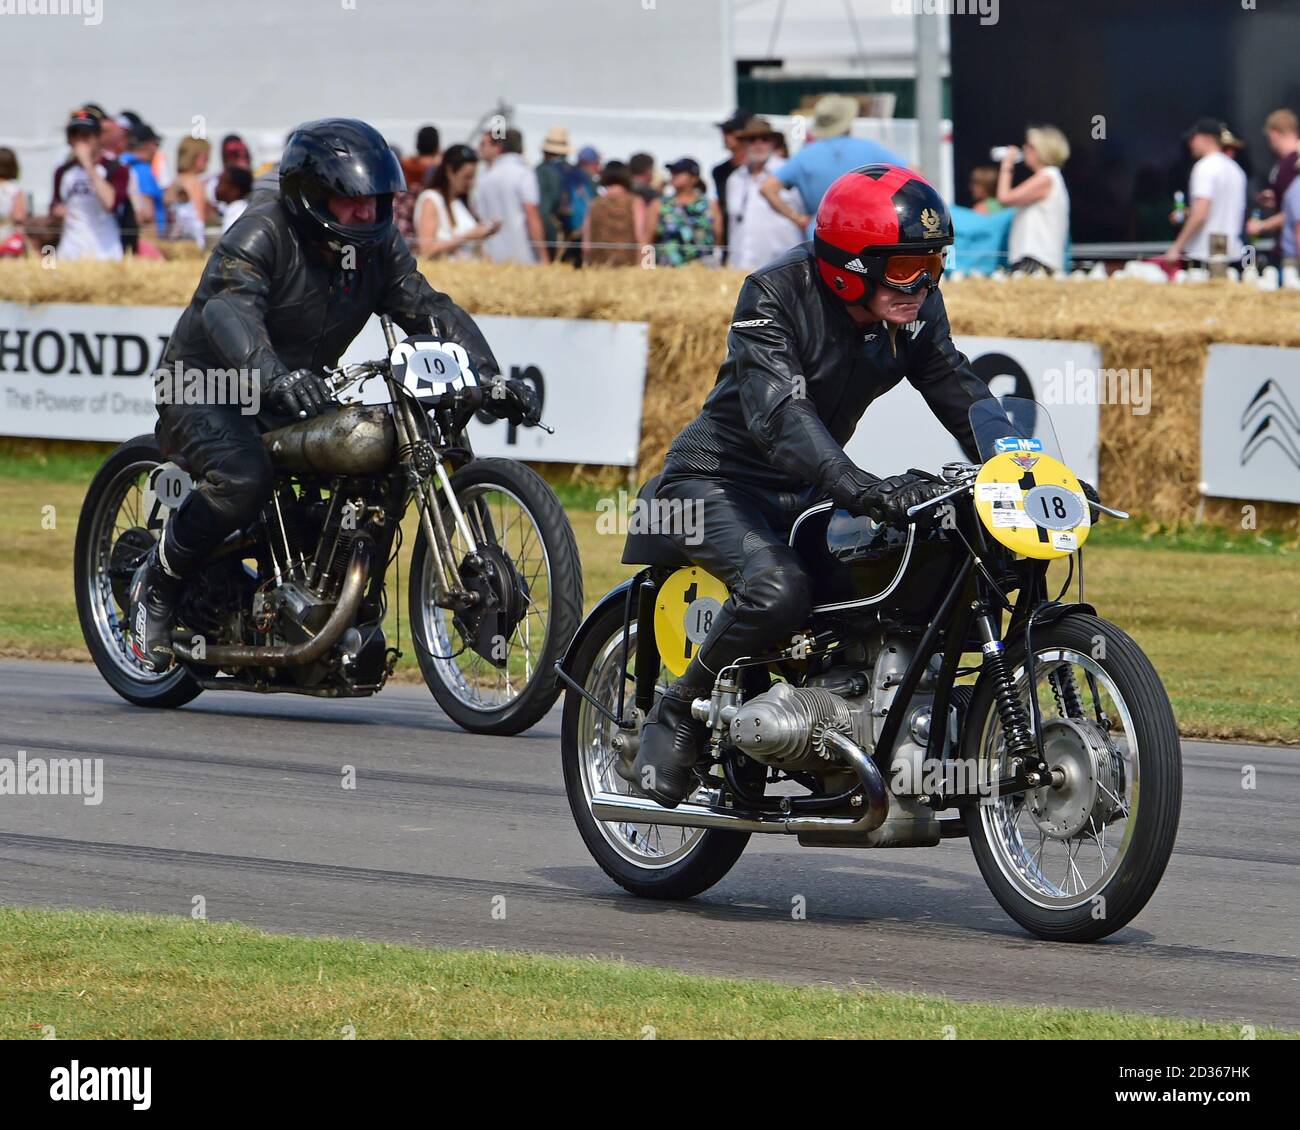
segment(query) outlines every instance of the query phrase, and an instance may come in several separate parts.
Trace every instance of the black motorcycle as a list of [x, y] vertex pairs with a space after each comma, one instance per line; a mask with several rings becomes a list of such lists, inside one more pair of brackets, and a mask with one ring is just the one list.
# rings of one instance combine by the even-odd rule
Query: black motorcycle
[[[696, 699], [692, 712], [709, 726], [710, 742], [691, 797], [671, 811], [635, 791], [616, 771], [616, 761], [635, 757], [640, 725], [669, 675], [680, 675], [726, 596], [725, 586], [688, 562], [664, 533], [632, 532], [622, 560], [641, 569], [592, 610], [557, 671], [567, 691], [562, 730], [563, 769], [570, 806], [588, 850], [616, 883], [645, 898], [679, 899], [704, 891], [730, 871], [753, 833], [790, 834], [804, 847], [929, 847], [948, 837], [968, 837], [984, 880], [1009, 915], [1038, 937], [1064, 941], [1096, 940], [1129, 923], [1153, 894], [1172, 852], [1181, 808], [1181, 757], [1176, 722], [1158, 675], [1135, 641], [1084, 602], [1082, 548], [1096, 511], [1127, 517], [1086, 497], [1077, 478], [1050, 452], [1055, 437], [1040, 405], [1009, 400], [978, 403], [970, 414], [984, 464], [949, 463], [940, 476], [949, 488], [901, 531], [820, 503], [801, 515], [789, 536], [814, 578], [814, 611], [806, 632], [779, 651], [748, 657], [721, 671], [709, 697]], [[1047, 588], [1050, 562], [1067, 559], [1069, 573], [1054, 599]], [[650, 513], [655, 479], [641, 493]], [[1077, 576], [1079, 600], [1064, 599]]]
[[[383, 626], [389, 602], [388, 580], [402, 543], [402, 519], [413, 501], [419, 522], [408, 581], [409, 631], [423, 677], [442, 710], [467, 731], [515, 734], [537, 723], [557, 698], [552, 671], [582, 617], [582, 575], [574, 534], [558, 498], [540, 475], [513, 459], [475, 458], [465, 428], [489, 396], [510, 394], [509, 386], [481, 384], [461, 347], [418, 336], [397, 342], [390, 320], [382, 319], [391, 357], [329, 372], [330, 386], [341, 403], [337, 410], [271, 430], [262, 437], [276, 470], [275, 493], [254, 524], [228, 537], [184, 590], [173, 640], [177, 663], [163, 674], [150, 674], [133, 655], [127, 609], [132, 574], [192, 485], [187, 466], [169, 447], [167, 436], [144, 435], [126, 442], [110, 455], [89, 486], [80, 517], [75, 547], [75, 590], [83, 636], [100, 673], [120, 695], [140, 706], [177, 707], [206, 689], [353, 697], [374, 694], [384, 686], [400, 656], [401, 616], [396, 617], [398, 647], [390, 645]], [[366, 383], [376, 379], [387, 387], [381, 403], [364, 403]]]

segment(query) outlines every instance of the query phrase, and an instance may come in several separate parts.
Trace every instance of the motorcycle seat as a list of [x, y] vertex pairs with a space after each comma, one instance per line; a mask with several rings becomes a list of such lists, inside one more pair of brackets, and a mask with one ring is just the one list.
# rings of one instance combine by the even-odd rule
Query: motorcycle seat
[[[655, 531], [644, 532], [634, 527], [629, 529], [622, 557], [622, 564], [677, 568], [687, 566], [692, 563], [667, 534]], [[649, 479], [640, 489], [637, 496], [637, 505], [628, 522], [636, 521], [640, 516], [653, 513], [650, 505], [654, 499], [663, 474], [658, 474]]]

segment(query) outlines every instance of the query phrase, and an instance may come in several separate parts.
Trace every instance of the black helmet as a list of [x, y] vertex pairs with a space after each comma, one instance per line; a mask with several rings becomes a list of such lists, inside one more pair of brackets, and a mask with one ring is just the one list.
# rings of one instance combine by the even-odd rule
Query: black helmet
[[[296, 128], [288, 139], [279, 170], [280, 198], [291, 219], [307, 238], [324, 242], [338, 252], [348, 245], [363, 249], [383, 239], [391, 223], [393, 194], [406, 188], [405, 178], [398, 161], [378, 130], [357, 119], [331, 118], [308, 122]], [[377, 216], [374, 223], [347, 226], [337, 221], [327, 206], [331, 196], [359, 197], [376, 196]]]

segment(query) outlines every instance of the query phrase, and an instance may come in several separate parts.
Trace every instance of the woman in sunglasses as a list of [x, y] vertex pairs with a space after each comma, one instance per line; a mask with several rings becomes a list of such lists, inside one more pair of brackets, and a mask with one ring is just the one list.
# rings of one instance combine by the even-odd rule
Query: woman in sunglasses
[[795, 518], [814, 501], [829, 497], [841, 508], [905, 527], [907, 509], [948, 489], [912, 473], [882, 479], [856, 466], [843, 449], [870, 403], [906, 378], [973, 459], [977, 454], [967, 415], [971, 404], [992, 395], [954, 346], [939, 285], [953, 232], [946, 204], [928, 181], [903, 167], [866, 165], [836, 179], [819, 204], [813, 242], [800, 245], [749, 275], [742, 288], [730, 327], [727, 356], [701, 412], [673, 441], [655, 495], [683, 503], [665, 510], [693, 518], [667, 533], [684, 555], [726, 583], [731, 594], [683, 676], [670, 687], [648, 715], [635, 762], [618, 766], [632, 784], [669, 808], [683, 800], [707, 732], [689, 713], [692, 699], [709, 694], [718, 671], [739, 658], [786, 645], [807, 623], [811, 606], [808, 577], [787, 539]]

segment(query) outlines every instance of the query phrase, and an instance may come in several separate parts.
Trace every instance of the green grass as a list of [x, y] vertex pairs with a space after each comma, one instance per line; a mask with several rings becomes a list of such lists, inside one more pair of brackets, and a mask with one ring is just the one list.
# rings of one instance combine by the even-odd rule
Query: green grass
[[[1219, 529], [1158, 530], [1107, 519], [1094, 531], [1085, 554], [1087, 596], [1104, 616], [1129, 632], [1150, 655], [1168, 690], [1184, 735], [1300, 743], [1300, 699], [1293, 680], [1300, 667], [1300, 602], [1296, 595], [1298, 549], [1279, 535], [1230, 533]], [[87, 659], [76, 617], [71, 575], [72, 548], [82, 495], [102, 456], [70, 447], [35, 454], [0, 445], [0, 542], [10, 550], [0, 557], [0, 656]], [[620, 563], [622, 538], [600, 530], [596, 508], [601, 499], [617, 497], [618, 483], [556, 475], [557, 487], [569, 510], [583, 565], [587, 608], [631, 571]], [[399, 679], [419, 678], [408, 628], [404, 625]], [[405, 621], [405, 589], [416, 526], [408, 517], [406, 545], [401, 562], [401, 605]], [[395, 601], [390, 601], [389, 638], [395, 638]]]
[[1122, 546], [1197, 553], [1202, 552], [1230, 553], [1235, 555], [1300, 557], [1300, 535], [1269, 530], [1248, 532], [1232, 531], [1220, 526], [1181, 526], [1166, 527], [1156, 523], [1145, 523], [1139, 518], [1122, 521], [1106, 518], [1092, 530], [1088, 544], [1095, 549]]
[[[1241, 1025], [1073, 1009], [961, 1003], [939, 997], [861, 989], [849, 991], [697, 976], [612, 961], [483, 951], [425, 949], [359, 941], [275, 936], [238, 924], [100, 912], [0, 908], [0, 1038], [39, 1039], [52, 1027], [57, 1039], [260, 1038], [921, 1038], [1237, 1039]], [[1260, 1028], [1260, 1039], [1292, 1035]]]
[[103, 461], [116, 445], [108, 444], [42, 442], [14, 439], [0, 439], [0, 481], [71, 483], [89, 484]]

